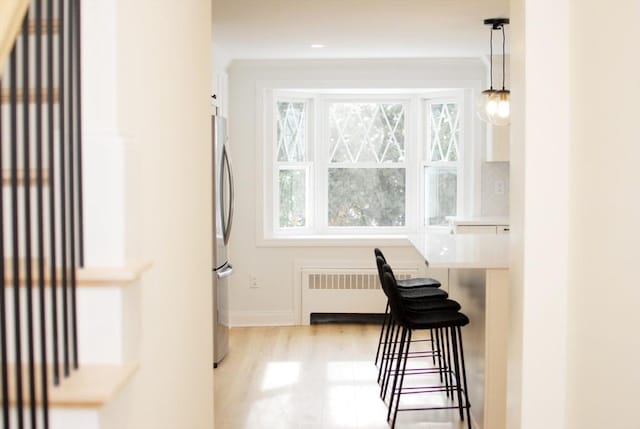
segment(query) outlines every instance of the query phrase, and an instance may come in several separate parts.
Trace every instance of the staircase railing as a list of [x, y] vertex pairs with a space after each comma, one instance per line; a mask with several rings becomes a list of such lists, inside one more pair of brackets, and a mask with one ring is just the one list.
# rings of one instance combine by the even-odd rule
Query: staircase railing
[[49, 428], [48, 391], [78, 367], [76, 303], [76, 268], [83, 265], [82, 155], [80, 35], [80, 0], [33, 0], [27, 13], [20, 23], [21, 31], [11, 51], [0, 81], [0, 165], [3, 187], [0, 197], [0, 332], [2, 419], [4, 428]]

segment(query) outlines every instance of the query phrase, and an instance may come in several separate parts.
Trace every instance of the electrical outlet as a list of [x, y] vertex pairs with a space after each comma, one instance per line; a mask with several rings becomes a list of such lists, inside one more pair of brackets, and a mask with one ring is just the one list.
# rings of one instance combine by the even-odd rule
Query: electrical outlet
[[505, 183], [503, 180], [499, 180], [494, 183], [494, 193], [500, 195], [504, 194], [505, 192]]
[[256, 276], [251, 276], [250, 288], [260, 288], [260, 285]]

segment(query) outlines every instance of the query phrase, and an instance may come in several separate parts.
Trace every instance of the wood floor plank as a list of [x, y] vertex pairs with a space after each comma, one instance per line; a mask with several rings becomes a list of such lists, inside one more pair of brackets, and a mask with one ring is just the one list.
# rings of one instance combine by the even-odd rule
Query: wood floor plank
[[[215, 380], [215, 412], [217, 429], [259, 429], [263, 428], [286, 429], [386, 429], [386, 406], [378, 396], [377, 371], [373, 363], [380, 328], [373, 325], [311, 325], [313, 326], [237, 328], [230, 332], [230, 353], [214, 372]], [[400, 412], [396, 429], [458, 429], [467, 428], [458, 419], [456, 414], [450, 411], [438, 412]]]

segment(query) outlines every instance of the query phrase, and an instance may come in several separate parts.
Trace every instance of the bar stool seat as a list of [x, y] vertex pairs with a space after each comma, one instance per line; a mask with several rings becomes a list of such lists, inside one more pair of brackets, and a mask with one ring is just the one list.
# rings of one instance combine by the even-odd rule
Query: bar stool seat
[[443, 299], [441, 300], [406, 300], [403, 304], [409, 314], [416, 313], [416, 317], [422, 317], [424, 312], [441, 311], [445, 310], [452, 311], [458, 311], [462, 308], [459, 303], [450, 299]]
[[431, 278], [424, 278], [413, 278], [397, 280], [398, 288], [403, 289], [408, 289], [412, 288], [421, 287], [437, 288], [441, 287], [441, 282], [435, 279]]
[[[398, 280], [396, 281], [398, 288], [402, 289], [421, 288], [437, 288], [441, 287], [441, 282], [436, 279], [425, 277], [418, 278], [413, 278]], [[381, 257], [384, 263], [388, 263], [385, 256], [379, 248], [374, 248], [375, 257]]]
[[427, 329], [433, 329], [449, 327], [461, 327], [466, 326], [469, 322], [468, 317], [462, 313], [450, 310], [433, 310], [424, 312], [405, 311], [402, 324], [409, 328], [414, 330]]
[[444, 299], [448, 298], [448, 293], [442, 289], [430, 287], [419, 288], [403, 289], [398, 289], [400, 296], [404, 299]]

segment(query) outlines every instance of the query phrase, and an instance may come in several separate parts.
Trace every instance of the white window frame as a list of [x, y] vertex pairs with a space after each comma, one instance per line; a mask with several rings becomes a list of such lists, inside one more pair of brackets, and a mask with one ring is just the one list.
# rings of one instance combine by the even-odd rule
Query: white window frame
[[[263, 160], [259, 164], [262, 171], [257, 177], [258, 188], [263, 190], [258, 193], [257, 222], [257, 246], [296, 246], [335, 245], [342, 243], [353, 245], [370, 245], [374, 243], [388, 245], [405, 245], [407, 234], [431, 229], [444, 229], [439, 226], [425, 226], [423, 169], [425, 165], [424, 151], [426, 102], [438, 98], [454, 98], [461, 103], [461, 132], [460, 165], [458, 171], [458, 215], [471, 215], [470, 209], [478, 205], [479, 195], [479, 172], [481, 148], [476, 147], [481, 137], [481, 127], [473, 115], [472, 101], [475, 93], [482, 88], [473, 81], [461, 81], [459, 88], [427, 89], [401, 89], [397, 91], [380, 88], [363, 88], [361, 82], [342, 82], [333, 90], [324, 89], [322, 85], [308, 86], [309, 82], [291, 83], [262, 81], [257, 86], [258, 93], [257, 116], [261, 125], [258, 129], [258, 156]], [[326, 227], [320, 228], [319, 216], [327, 217], [326, 177], [322, 185], [316, 179], [321, 163], [317, 155], [318, 146], [315, 141], [322, 141], [324, 130], [328, 130], [319, 105], [326, 99], [339, 100], [406, 100], [409, 106], [406, 115], [407, 126], [406, 160], [417, 158], [418, 162], [407, 162], [405, 227], [371, 228], [366, 231], [360, 228]], [[296, 101], [305, 100], [309, 102], [307, 151], [311, 148], [308, 169], [308, 203], [315, 202], [314, 208], [308, 205], [307, 228], [279, 229], [279, 196], [277, 190], [275, 159], [275, 123], [274, 119], [276, 99], [284, 97]]]
[[[272, 212], [272, 229], [277, 236], [298, 235], [307, 235], [313, 233], [315, 224], [314, 219], [315, 218], [311, 203], [314, 199], [314, 165], [313, 158], [314, 135], [313, 131], [315, 123], [314, 112], [315, 105], [311, 99], [303, 97], [296, 93], [280, 92], [273, 98], [272, 109], [272, 121], [273, 125], [271, 136], [272, 143], [271, 148], [271, 156], [273, 168], [271, 176], [273, 181], [272, 186], [273, 191]], [[304, 103], [306, 115], [305, 128], [305, 162], [298, 162], [278, 161], [277, 146], [277, 106], [279, 102], [287, 102]], [[304, 170], [306, 176], [305, 189], [305, 215], [306, 223], [304, 227], [281, 227], [279, 223], [280, 213], [280, 203], [279, 174], [281, 170]]]
[[[411, 139], [415, 137], [409, 125], [408, 115], [410, 115], [412, 101], [410, 97], [391, 94], [361, 94], [357, 95], [343, 94], [330, 94], [317, 97], [319, 117], [318, 144], [316, 145], [317, 191], [316, 217], [320, 220], [317, 231], [321, 235], [377, 235], [404, 234], [415, 227], [413, 216], [408, 206], [409, 196], [409, 190], [413, 190], [413, 186], [414, 166], [406, 161], [411, 156], [410, 143]], [[405, 146], [405, 161], [401, 163], [394, 163], [387, 167], [372, 162], [355, 164], [347, 163], [329, 163], [329, 151], [321, 145], [328, 141], [327, 131], [329, 130], [328, 111], [330, 104], [336, 102], [362, 103], [371, 102], [376, 102], [392, 104], [403, 104], [405, 108], [405, 125], [406, 129]], [[330, 168], [358, 168], [358, 164], [362, 168], [405, 168], [405, 225], [401, 227], [348, 227], [328, 226], [328, 172]]]
[[[419, 175], [421, 180], [420, 193], [421, 201], [420, 205], [421, 209], [420, 229], [448, 229], [448, 226], [438, 225], [431, 225], [427, 223], [426, 196], [424, 173], [426, 168], [431, 167], [448, 167], [456, 169], [457, 179], [457, 198], [456, 205], [457, 211], [456, 215], [463, 213], [466, 199], [465, 190], [465, 164], [469, 155], [468, 143], [465, 138], [466, 120], [467, 112], [463, 92], [453, 94], [449, 93], [434, 94], [423, 100], [422, 118], [424, 122], [422, 132], [424, 133], [423, 140], [419, 143], [423, 151], [421, 155], [421, 163]], [[460, 109], [458, 151], [458, 160], [454, 162], [448, 161], [429, 161], [428, 158], [431, 152], [432, 143], [431, 138], [431, 124], [430, 117], [431, 105], [436, 104], [446, 104], [449, 103], [457, 103]]]

